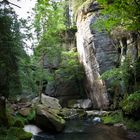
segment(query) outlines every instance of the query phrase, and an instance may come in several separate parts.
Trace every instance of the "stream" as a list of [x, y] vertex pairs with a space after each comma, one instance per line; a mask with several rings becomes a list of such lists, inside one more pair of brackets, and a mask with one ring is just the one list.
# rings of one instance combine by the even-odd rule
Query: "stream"
[[119, 127], [109, 126], [101, 124], [95, 124], [91, 122], [87, 121], [79, 120], [72, 120], [68, 122], [67, 123], [64, 132], [57, 134], [51, 134], [44, 132], [43, 132], [38, 128], [36, 126], [30, 125], [26, 125], [24, 129], [33, 133], [34, 135], [32, 139], [33, 140], [130, 140], [127, 136], [127, 132], [123, 129]]

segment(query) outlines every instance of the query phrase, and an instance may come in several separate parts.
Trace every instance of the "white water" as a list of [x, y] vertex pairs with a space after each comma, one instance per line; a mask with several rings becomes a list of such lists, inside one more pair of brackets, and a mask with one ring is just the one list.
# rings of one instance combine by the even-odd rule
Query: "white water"
[[[34, 135], [36, 135], [40, 132], [42, 132], [42, 130], [36, 126], [34, 125], [25, 125], [24, 127], [24, 131], [32, 133]], [[33, 140], [32, 138], [31, 140]]]

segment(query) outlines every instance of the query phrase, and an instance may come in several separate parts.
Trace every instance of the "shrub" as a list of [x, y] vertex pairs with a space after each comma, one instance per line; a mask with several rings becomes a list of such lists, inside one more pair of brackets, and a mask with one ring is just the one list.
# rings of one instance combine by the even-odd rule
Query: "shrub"
[[121, 104], [122, 110], [123, 110], [125, 114], [131, 114], [135, 112], [136, 111], [140, 110], [140, 92], [133, 92], [135, 93], [131, 94], [122, 101]]

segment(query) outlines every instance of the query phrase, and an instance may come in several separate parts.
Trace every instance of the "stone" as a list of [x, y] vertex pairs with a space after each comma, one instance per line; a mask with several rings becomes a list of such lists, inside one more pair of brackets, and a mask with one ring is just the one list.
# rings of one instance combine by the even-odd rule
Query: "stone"
[[88, 111], [86, 111], [88, 117], [89, 116], [104, 116], [109, 114], [111, 112], [106, 111], [92, 110]]
[[54, 110], [47, 107], [41, 104], [40, 104], [36, 106], [36, 117], [35, 121], [36, 125], [46, 131], [53, 132], [61, 132], [64, 128], [65, 124], [65, 120], [60, 116], [57, 114], [58, 112], [59, 111], [55, 112]]
[[92, 103], [90, 99], [81, 99], [77, 100], [70, 100], [68, 103], [68, 107], [72, 108], [76, 108], [89, 109], [92, 107]]
[[81, 109], [74, 109], [65, 108], [61, 109], [61, 110], [59, 114], [65, 119], [69, 120], [76, 119], [80, 119], [86, 116], [87, 116], [87, 114], [85, 110]]
[[127, 127], [122, 123], [118, 123], [113, 125], [116, 127], [119, 127], [125, 129], [123, 130], [127, 130]]
[[[41, 98], [42, 102], [43, 105], [49, 108], [56, 109], [61, 109], [62, 108], [60, 104], [59, 105], [59, 100], [53, 97], [47, 96], [43, 94], [42, 94]], [[36, 97], [36, 98], [32, 100], [32, 104], [36, 106], [39, 102], [39, 97]]]
[[44, 68], [54, 69], [58, 68], [58, 67], [60, 63], [60, 61], [61, 59], [59, 54], [55, 55], [54, 57], [52, 54], [50, 58], [50, 56], [46, 54], [44, 58], [44, 65], [43, 63]]
[[100, 123], [101, 122], [101, 118], [100, 117], [96, 117], [91, 121], [95, 123]]
[[18, 112], [19, 114], [25, 117], [27, 117], [30, 113], [32, 109], [28, 107], [29, 108], [21, 108]]

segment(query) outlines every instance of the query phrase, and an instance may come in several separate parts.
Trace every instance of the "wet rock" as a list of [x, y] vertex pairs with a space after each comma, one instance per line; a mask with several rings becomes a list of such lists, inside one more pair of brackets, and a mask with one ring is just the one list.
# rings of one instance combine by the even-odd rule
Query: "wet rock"
[[[56, 109], [61, 109], [62, 108], [60, 104], [59, 105], [59, 100], [55, 98], [48, 96], [47, 96], [43, 94], [42, 94], [41, 98], [42, 102], [43, 105], [49, 108]], [[32, 102], [34, 106], [35, 104], [35, 107], [38, 103], [39, 105], [39, 97], [35, 98]]]
[[46, 131], [57, 132], [58, 132], [62, 131], [65, 125], [65, 121], [62, 117], [58, 115], [60, 111], [61, 107], [62, 108], [60, 104], [59, 105], [59, 100], [55, 98], [47, 96], [43, 94], [42, 95], [42, 104], [39, 104], [39, 99], [38, 97], [33, 100], [32, 102], [34, 107], [35, 107], [36, 111], [35, 124], [41, 128]]
[[28, 108], [30, 107], [26, 108], [21, 108], [18, 112], [19, 114], [25, 117], [27, 117], [30, 113], [32, 109], [33, 108]]
[[76, 119], [80, 119], [86, 116], [87, 115], [86, 111], [85, 111], [81, 109], [72, 109], [65, 108], [61, 109], [61, 110], [59, 114], [62, 116], [64, 116], [62, 117], [68, 120]]
[[111, 112], [106, 111], [94, 110], [89, 110], [91, 111], [86, 111], [88, 117], [89, 116], [104, 116], [109, 114]]
[[40, 104], [41, 105], [37, 105], [36, 108], [36, 122], [35, 120], [36, 125], [43, 129], [44, 130], [54, 132], [61, 132], [64, 128], [65, 124], [65, 120], [57, 114], [60, 111], [55, 109], [51, 109], [45, 106]]
[[119, 127], [124, 129], [125, 130], [128, 128], [122, 123], [118, 123], [113, 125], [116, 127]]
[[100, 123], [101, 122], [101, 118], [100, 117], [96, 117], [91, 121], [95, 123]]
[[130, 138], [132, 140], [140, 140], [140, 132], [135, 132], [129, 131], [128, 134], [128, 138]]
[[88, 109], [92, 107], [92, 103], [90, 99], [81, 99], [77, 100], [70, 100], [68, 103], [68, 107], [73, 108], [77, 108]]

